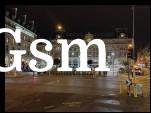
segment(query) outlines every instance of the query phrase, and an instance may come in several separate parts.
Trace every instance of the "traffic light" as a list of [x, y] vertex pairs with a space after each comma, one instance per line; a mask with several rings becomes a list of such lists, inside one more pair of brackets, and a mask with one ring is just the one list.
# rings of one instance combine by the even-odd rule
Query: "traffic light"
[[133, 59], [133, 48], [130, 48], [129, 50], [128, 48], [127, 57]]

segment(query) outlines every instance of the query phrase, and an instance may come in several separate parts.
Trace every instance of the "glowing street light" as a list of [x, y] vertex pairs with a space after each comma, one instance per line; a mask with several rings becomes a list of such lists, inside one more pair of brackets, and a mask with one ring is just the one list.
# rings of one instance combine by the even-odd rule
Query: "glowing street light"
[[59, 29], [57, 30], [61, 30], [62, 28], [62, 26], [60, 24], [57, 28]]
[[63, 31], [63, 26], [60, 24], [59, 24], [55, 27], [57, 27], [57, 31]]
[[132, 48], [132, 44], [128, 44], [128, 47], [129, 49]]
[[120, 36], [122, 38], [124, 38], [125, 37], [125, 33], [121, 33]]

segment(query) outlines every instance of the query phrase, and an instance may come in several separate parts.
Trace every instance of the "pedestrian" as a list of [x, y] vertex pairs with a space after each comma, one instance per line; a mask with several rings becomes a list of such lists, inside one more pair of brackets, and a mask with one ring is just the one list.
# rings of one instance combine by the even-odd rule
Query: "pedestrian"
[[74, 68], [74, 75], [76, 75], [76, 68], [74, 66], [73, 70]]
[[127, 80], [126, 79], [127, 91], [127, 95], [130, 96], [131, 96], [131, 90], [132, 80], [129, 76]]
[[25, 62], [22, 62], [21, 67], [22, 65], [22, 71], [24, 71], [25, 67]]
[[93, 75], [95, 78], [95, 67], [93, 67]]
[[131, 72], [132, 74], [132, 78], [134, 75], [133, 74], [134, 70], [133, 68]]
[[91, 73], [93, 77], [93, 70], [91, 66]]

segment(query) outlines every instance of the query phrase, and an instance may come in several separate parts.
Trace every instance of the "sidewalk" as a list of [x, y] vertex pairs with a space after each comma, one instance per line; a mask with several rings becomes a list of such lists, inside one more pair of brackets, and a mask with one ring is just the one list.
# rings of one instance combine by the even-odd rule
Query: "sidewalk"
[[29, 77], [33, 76], [33, 72], [19, 72], [12, 71], [5, 73], [5, 78], [22, 78]]
[[[145, 97], [149, 97], [150, 95], [150, 78], [148, 78], [148, 77], [144, 75], [145, 76], [135, 76], [135, 83], [138, 84], [142, 84], [143, 86], [143, 96]], [[123, 95], [126, 95], [127, 89], [126, 83], [125, 83], [128, 78], [128, 74], [126, 73], [122, 74], [121, 73], [118, 77], [119, 82], [121, 82], [123, 86], [122, 85], [122, 89]], [[133, 83], [134, 83], [134, 79], [132, 78]], [[130, 88], [133, 89], [133, 87]], [[133, 90], [132, 91], [133, 93]]]

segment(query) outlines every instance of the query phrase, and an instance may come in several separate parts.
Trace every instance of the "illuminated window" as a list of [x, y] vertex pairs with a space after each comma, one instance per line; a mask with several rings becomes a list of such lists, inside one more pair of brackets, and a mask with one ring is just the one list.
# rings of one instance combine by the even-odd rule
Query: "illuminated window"
[[6, 43], [8, 43], [8, 38], [6, 38]]
[[26, 37], [24, 35], [24, 41]]
[[13, 46], [14, 44], [14, 38], [13, 40]]

